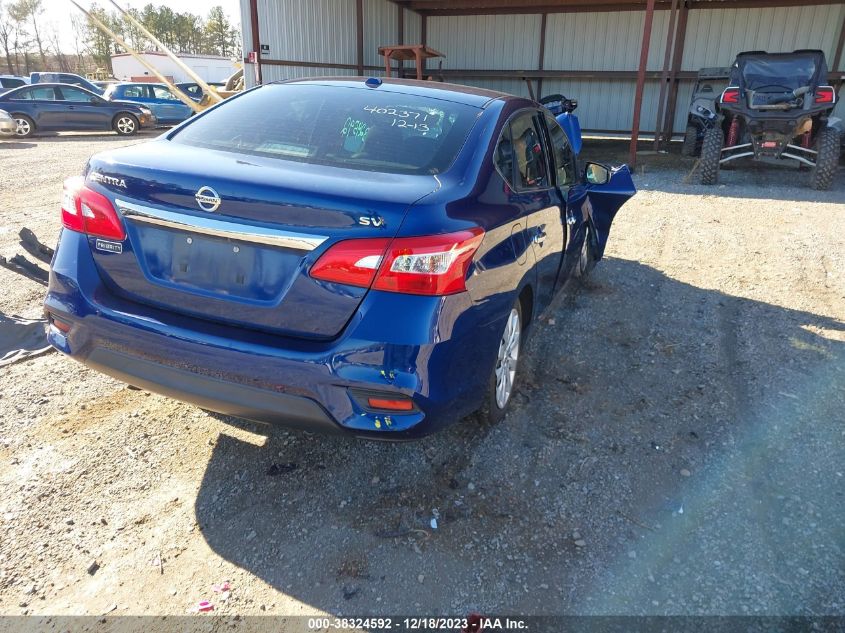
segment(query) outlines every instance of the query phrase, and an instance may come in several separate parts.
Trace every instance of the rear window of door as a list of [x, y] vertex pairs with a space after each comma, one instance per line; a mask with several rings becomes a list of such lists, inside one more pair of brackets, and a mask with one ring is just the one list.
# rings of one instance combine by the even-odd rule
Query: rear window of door
[[171, 139], [176, 142], [199, 147], [265, 156], [284, 160], [362, 170], [390, 173], [419, 174], [439, 174], [450, 167], [481, 112], [479, 108], [429, 97], [395, 92], [337, 86], [287, 84], [266, 86], [225, 102], [177, 132]]
[[16, 94], [13, 98], [17, 100], [18, 99], [30, 100], [53, 101], [56, 99], [53, 87], [33, 87], [28, 90], [24, 90]]
[[152, 89], [154, 98], [162, 100], [168, 100], [172, 101], [179, 100], [166, 88], [158, 86], [154, 86]]
[[82, 102], [90, 103], [92, 96], [79, 88], [63, 87], [60, 90], [65, 101]]
[[510, 133], [513, 150], [515, 188], [520, 190], [545, 189], [550, 186], [548, 174], [548, 159], [542, 139], [542, 134], [536, 111], [526, 111], [513, 117], [510, 122]]
[[148, 96], [146, 92], [147, 86], [123, 86], [123, 93], [121, 96], [124, 98], [147, 98]]
[[575, 156], [565, 132], [558, 123], [552, 116], [545, 115], [546, 126], [549, 132], [551, 145], [552, 163], [555, 174], [556, 184], [563, 189], [567, 188], [574, 184], [576, 179], [576, 169]]

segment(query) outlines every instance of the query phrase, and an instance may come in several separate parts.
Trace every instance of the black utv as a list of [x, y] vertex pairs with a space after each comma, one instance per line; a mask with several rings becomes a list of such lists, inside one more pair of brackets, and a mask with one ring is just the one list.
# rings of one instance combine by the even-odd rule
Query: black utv
[[683, 143], [681, 151], [683, 155], [693, 157], [700, 154], [704, 134], [716, 121], [716, 102], [728, 83], [730, 68], [723, 67], [700, 68], [692, 93]]
[[839, 131], [827, 123], [837, 100], [836, 91], [827, 82], [827, 68], [824, 53], [819, 50], [800, 50], [789, 53], [743, 52], [738, 55], [731, 69], [729, 83], [717, 101], [716, 123], [705, 132], [701, 152], [701, 184], [715, 184], [718, 180], [720, 165], [744, 157], [752, 157], [757, 160], [790, 160], [811, 168], [810, 183], [814, 189], [829, 189], [838, 166], [839, 152]]

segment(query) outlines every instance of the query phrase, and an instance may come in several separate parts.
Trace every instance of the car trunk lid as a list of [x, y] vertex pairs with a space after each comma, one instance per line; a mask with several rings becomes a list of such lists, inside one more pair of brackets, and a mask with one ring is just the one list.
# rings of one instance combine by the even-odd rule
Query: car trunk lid
[[93, 157], [87, 172], [87, 183], [110, 196], [126, 226], [127, 238], [119, 247], [91, 238], [90, 243], [99, 272], [112, 291], [133, 300], [204, 319], [291, 336], [328, 339], [337, 335], [351, 318], [367, 290], [311, 279], [308, 269], [329, 246], [345, 238], [394, 237], [410, 205], [438, 187], [435, 177], [399, 175], [309, 165], [215, 150], [199, 149], [162, 140]]

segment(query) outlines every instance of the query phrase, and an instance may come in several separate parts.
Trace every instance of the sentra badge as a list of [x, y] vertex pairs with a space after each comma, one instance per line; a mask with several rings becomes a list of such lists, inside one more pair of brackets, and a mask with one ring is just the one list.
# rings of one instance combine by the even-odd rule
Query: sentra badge
[[126, 183], [124, 179], [115, 177], [107, 176], [98, 172], [90, 172], [89, 177], [92, 181], [97, 182], [108, 185], [120, 187], [125, 189], [127, 187]]

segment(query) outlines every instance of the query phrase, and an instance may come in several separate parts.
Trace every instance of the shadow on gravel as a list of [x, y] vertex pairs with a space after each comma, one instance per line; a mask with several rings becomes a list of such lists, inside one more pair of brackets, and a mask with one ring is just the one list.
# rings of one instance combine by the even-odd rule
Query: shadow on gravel
[[0, 149], [26, 149], [36, 147], [36, 143], [26, 142], [9, 141], [0, 142]]
[[[640, 143], [637, 167], [634, 173], [636, 186], [641, 189], [738, 198], [765, 199], [799, 202], [841, 202], [845, 194], [845, 171], [841, 166], [830, 191], [819, 191], [809, 188], [810, 170], [784, 160], [770, 163], [741, 159], [721, 169], [718, 185], [700, 185], [700, 172], [690, 173], [696, 165], [697, 159], [680, 155], [680, 143], [672, 143], [669, 153], [654, 154], [652, 143]], [[580, 158], [614, 165], [628, 162], [628, 141], [601, 139], [589, 139], [584, 141], [584, 146]]]
[[845, 369], [843, 322], [686, 285], [638, 262], [610, 258], [598, 268], [590, 286], [560, 301], [536, 328], [516, 405], [504, 423], [484, 430], [472, 417], [423, 442], [396, 445], [292, 433], [244, 422], [238, 424], [267, 437], [263, 447], [221, 433], [213, 452], [194, 506], [201, 531], [214, 552], [310, 607], [337, 614], [464, 614], [473, 609], [503, 613], [730, 614], [845, 614], [845, 497], [843, 424]]

